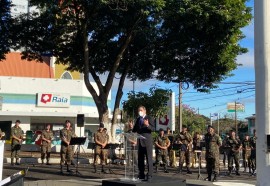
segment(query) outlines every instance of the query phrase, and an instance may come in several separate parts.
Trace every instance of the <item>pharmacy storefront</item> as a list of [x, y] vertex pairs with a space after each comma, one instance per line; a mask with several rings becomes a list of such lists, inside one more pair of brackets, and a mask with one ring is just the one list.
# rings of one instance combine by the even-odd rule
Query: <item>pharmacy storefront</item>
[[[86, 88], [83, 80], [58, 79], [38, 78], [10, 77], [2, 76], [0, 79], [0, 129], [5, 132], [5, 138], [10, 139], [10, 129], [14, 124], [16, 120], [20, 120], [21, 122], [20, 126], [25, 133], [26, 141], [23, 143], [34, 143], [29, 139], [37, 131], [43, 130], [47, 124], [51, 124], [53, 130], [55, 134], [55, 139], [53, 143], [59, 143], [59, 132], [63, 127], [66, 120], [70, 120], [77, 136], [85, 136], [92, 140], [93, 133], [97, 130], [99, 122], [98, 117], [98, 112], [92, 97]], [[77, 114], [84, 114], [85, 123], [84, 127], [77, 127]], [[110, 105], [110, 98], [108, 103]], [[92, 85], [96, 88], [95, 84]]]

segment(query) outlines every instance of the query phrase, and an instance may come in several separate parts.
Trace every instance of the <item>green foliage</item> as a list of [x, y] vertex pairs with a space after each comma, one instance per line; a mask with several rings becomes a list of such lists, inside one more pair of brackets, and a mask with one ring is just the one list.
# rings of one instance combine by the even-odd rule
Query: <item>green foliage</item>
[[123, 102], [123, 109], [129, 117], [133, 117], [133, 112], [136, 117], [137, 115], [137, 109], [140, 105], [145, 106], [147, 110], [147, 114], [148, 114], [156, 118], [163, 115], [167, 112], [168, 109], [167, 104], [168, 99], [169, 101], [169, 96], [172, 92], [170, 90], [166, 90], [154, 87], [150, 88], [149, 93], [139, 92], [137, 93], [133, 92], [129, 92], [128, 95], [128, 100], [124, 101]]
[[10, 9], [11, 5], [11, 1], [7, 0], [1, 0], [0, 3], [0, 61], [4, 59], [5, 59], [5, 54], [10, 51], [10, 27], [12, 22], [11, 18]]
[[[126, 1], [127, 7], [126, 11], [118, 10], [112, 10], [112, 0], [66, 0], [61, 2], [52, 0], [31, 0], [30, 4], [41, 9], [40, 15], [35, 14], [21, 16], [16, 22], [11, 33], [14, 49], [26, 48], [23, 52], [25, 58], [42, 60], [41, 55], [48, 54], [56, 57], [58, 63], [68, 64], [70, 70], [77, 70], [84, 73], [87, 88], [92, 95], [98, 109], [100, 118], [108, 111], [107, 100], [116, 72], [122, 74], [126, 78], [125, 72], [129, 72], [126, 77], [143, 81], [152, 78], [168, 82], [175, 80], [192, 83], [194, 87], [203, 91], [214, 87], [213, 84], [229, 76], [231, 71], [237, 67], [236, 60], [237, 55], [245, 53], [246, 49], [241, 47], [238, 43], [244, 36], [240, 29], [248, 24], [251, 18], [251, 9], [245, 6], [246, 0], [147, 0]], [[89, 82], [88, 74], [92, 76], [98, 87], [98, 92]], [[109, 72], [106, 82], [102, 85], [99, 75]], [[141, 97], [148, 97], [142, 93]], [[152, 112], [155, 115], [161, 114]]]
[[[206, 129], [208, 122], [209, 124], [209, 119], [202, 115], [198, 114], [197, 115], [196, 109], [192, 108], [188, 105], [183, 105], [182, 120], [183, 125], [185, 125], [187, 126], [190, 133], [193, 134], [198, 131], [201, 135], [202, 134], [206, 133]], [[176, 131], [179, 131], [179, 123], [178, 116], [179, 118], [178, 111], [179, 107], [176, 107], [176, 114], [175, 118], [176, 124]]]

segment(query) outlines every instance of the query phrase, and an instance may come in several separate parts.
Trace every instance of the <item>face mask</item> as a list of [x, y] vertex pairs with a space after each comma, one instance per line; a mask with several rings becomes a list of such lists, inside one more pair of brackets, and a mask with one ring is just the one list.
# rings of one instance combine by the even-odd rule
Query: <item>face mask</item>
[[143, 117], [143, 112], [142, 111], [138, 111], [140, 112], [138, 113], [140, 117]]

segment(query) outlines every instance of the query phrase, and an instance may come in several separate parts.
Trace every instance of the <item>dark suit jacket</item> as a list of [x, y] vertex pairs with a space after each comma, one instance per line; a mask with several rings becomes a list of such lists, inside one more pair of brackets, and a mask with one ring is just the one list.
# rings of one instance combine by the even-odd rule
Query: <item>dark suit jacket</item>
[[[144, 141], [145, 143], [146, 148], [147, 147], [151, 147], [151, 149], [153, 145], [153, 141], [151, 133], [154, 129], [154, 122], [153, 118], [147, 115], [143, 118], [146, 119], [148, 119], [149, 123], [149, 125], [147, 128], [144, 124], [141, 128], [140, 123], [140, 117], [138, 117], [133, 128], [133, 132], [136, 132], [146, 138]], [[140, 142], [142, 141], [140, 140], [139, 140]]]

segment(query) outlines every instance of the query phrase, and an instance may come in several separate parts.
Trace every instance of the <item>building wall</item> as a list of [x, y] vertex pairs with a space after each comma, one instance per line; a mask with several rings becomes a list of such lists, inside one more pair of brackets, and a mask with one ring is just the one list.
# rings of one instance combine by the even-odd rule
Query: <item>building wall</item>
[[[13, 125], [16, 119], [20, 119], [23, 130], [26, 131], [31, 129], [31, 124], [40, 124], [44, 125], [45, 123], [58, 124], [63, 126], [64, 120], [69, 119], [74, 124], [75, 130], [79, 135], [80, 130], [76, 126], [76, 120], [77, 114], [85, 114], [85, 125], [93, 125], [98, 126], [98, 111], [91, 95], [87, 89], [83, 80], [52, 79], [44, 78], [34, 78], [12, 77], [0, 76], [0, 94], [1, 98], [0, 107], [0, 121], [12, 121]], [[66, 107], [40, 107], [37, 105], [38, 99], [37, 93], [47, 94], [48, 93], [56, 93], [70, 96], [70, 104]], [[111, 98], [109, 94], [108, 105], [110, 105]], [[96, 83], [91, 84], [97, 89]], [[84, 136], [84, 131], [80, 133]]]
[[[65, 71], [66, 73], [66, 70], [67, 66], [62, 64], [55, 64], [55, 77], [56, 79], [60, 79], [62, 76]], [[72, 78], [72, 79], [77, 80], [81, 79], [81, 74], [77, 71], [73, 71], [75, 72], [68, 72], [71, 74]]]

